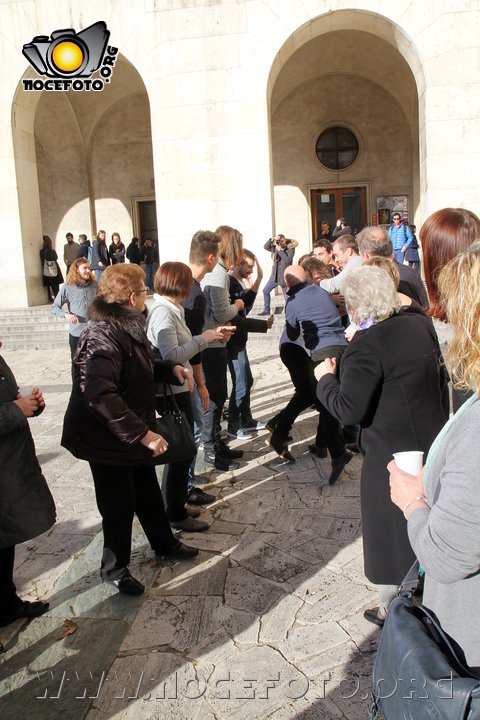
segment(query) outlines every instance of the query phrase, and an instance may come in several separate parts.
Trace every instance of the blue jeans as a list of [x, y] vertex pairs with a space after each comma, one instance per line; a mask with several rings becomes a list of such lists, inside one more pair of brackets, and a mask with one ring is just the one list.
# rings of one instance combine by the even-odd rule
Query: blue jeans
[[153, 291], [154, 287], [155, 263], [151, 264], [146, 264], [145, 267], [146, 276], [145, 281], [145, 285]]
[[[264, 312], [270, 312], [270, 294], [275, 287], [280, 286], [280, 283], [275, 280], [271, 278], [267, 282], [263, 289], [264, 303]], [[285, 289], [286, 288], [282, 287], [283, 294], [285, 299], [286, 299], [285, 293]]]
[[[194, 436], [195, 444], [198, 449], [203, 431], [204, 428], [203, 411], [196, 386], [191, 394], [191, 399], [194, 422]], [[194, 484], [195, 480], [195, 468], [197, 455], [195, 455], [189, 467], [188, 489], [189, 491]]]
[[402, 265], [404, 261], [404, 257], [405, 253], [400, 250], [402, 249], [394, 249], [393, 252], [394, 256], [394, 260], [401, 265]]
[[230, 396], [228, 412], [228, 430], [235, 433], [241, 425], [247, 422], [251, 416], [250, 403], [250, 391], [253, 384], [253, 379], [247, 354], [246, 347], [240, 348], [227, 344], [228, 365], [232, 382], [232, 391]]

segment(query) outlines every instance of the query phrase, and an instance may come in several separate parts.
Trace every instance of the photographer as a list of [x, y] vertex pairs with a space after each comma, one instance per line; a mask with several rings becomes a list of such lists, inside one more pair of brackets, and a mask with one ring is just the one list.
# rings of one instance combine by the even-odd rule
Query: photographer
[[270, 316], [270, 292], [277, 286], [281, 287], [285, 298], [285, 286], [284, 275], [286, 268], [292, 265], [295, 249], [298, 245], [297, 240], [286, 239], [283, 234], [279, 234], [265, 242], [264, 249], [272, 253], [273, 265], [271, 275], [263, 290], [264, 300], [264, 308], [260, 315]]

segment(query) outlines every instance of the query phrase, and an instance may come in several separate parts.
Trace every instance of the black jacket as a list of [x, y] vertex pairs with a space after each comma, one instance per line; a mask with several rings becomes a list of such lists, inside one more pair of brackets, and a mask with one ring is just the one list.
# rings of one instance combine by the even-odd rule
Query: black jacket
[[73, 362], [74, 379], [71, 397], [66, 411], [61, 444], [76, 457], [100, 464], [118, 466], [162, 463], [161, 456], [153, 458], [152, 453], [139, 442], [150, 429], [155, 431], [155, 402], [154, 381], [180, 385], [172, 373], [173, 363], [154, 359], [145, 332], [145, 319], [143, 315], [115, 303], [108, 304], [102, 297], [97, 296], [89, 307], [90, 320], [80, 338]]
[[121, 241], [118, 245], [112, 241], [109, 247], [109, 256], [111, 260], [112, 265], [126, 262], [125, 261], [125, 255], [126, 251], [125, 246]]
[[126, 256], [130, 263], [134, 263], [135, 264], [140, 265], [141, 259], [141, 255], [140, 250], [136, 242], [131, 242], [127, 248], [126, 252]]
[[35, 448], [27, 419], [19, 407], [13, 401], [17, 398], [18, 386], [14, 376], [4, 359], [0, 355], [0, 548], [9, 547], [35, 537], [46, 531], [54, 524], [56, 516], [54, 503], [36, 456]]

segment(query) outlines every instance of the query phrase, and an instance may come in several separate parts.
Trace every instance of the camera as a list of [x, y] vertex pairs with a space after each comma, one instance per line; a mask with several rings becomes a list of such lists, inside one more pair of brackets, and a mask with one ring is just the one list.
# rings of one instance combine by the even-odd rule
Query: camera
[[77, 33], [72, 28], [53, 31], [50, 36], [35, 36], [31, 42], [23, 46], [22, 53], [39, 74], [51, 77], [88, 77], [100, 67], [110, 34], [104, 21], [100, 21]]

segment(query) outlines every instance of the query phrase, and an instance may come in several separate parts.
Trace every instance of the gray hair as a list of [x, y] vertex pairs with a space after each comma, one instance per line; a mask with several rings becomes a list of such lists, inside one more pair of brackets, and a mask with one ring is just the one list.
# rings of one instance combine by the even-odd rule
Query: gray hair
[[381, 320], [391, 316], [401, 307], [402, 303], [397, 293], [392, 279], [386, 270], [373, 266], [362, 266], [348, 272], [342, 284], [342, 291], [347, 307], [351, 312], [353, 321], [359, 325], [368, 320]]
[[362, 257], [376, 255], [374, 256], [393, 257], [393, 246], [390, 237], [383, 228], [376, 226], [370, 227], [366, 227], [358, 234], [356, 238], [359, 249], [359, 252]]

